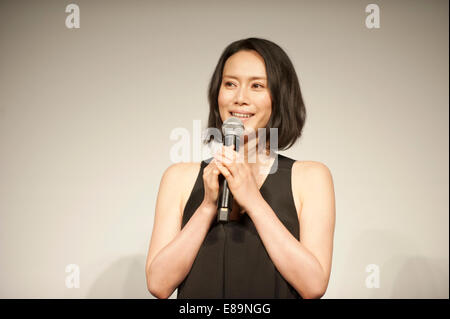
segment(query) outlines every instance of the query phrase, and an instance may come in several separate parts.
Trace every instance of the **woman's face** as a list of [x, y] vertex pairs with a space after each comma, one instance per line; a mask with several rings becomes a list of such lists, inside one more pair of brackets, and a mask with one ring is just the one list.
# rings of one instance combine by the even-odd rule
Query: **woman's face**
[[[270, 117], [272, 109], [272, 103], [269, 89], [268, 88], [267, 78], [264, 60], [257, 52], [253, 51], [239, 51], [228, 58], [224, 66], [223, 75], [218, 97], [219, 112], [223, 122], [232, 116], [237, 117], [242, 120], [246, 129], [252, 128], [257, 134], [257, 129], [265, 127]], [[240, 116], [250, 116], [245, 118]]]

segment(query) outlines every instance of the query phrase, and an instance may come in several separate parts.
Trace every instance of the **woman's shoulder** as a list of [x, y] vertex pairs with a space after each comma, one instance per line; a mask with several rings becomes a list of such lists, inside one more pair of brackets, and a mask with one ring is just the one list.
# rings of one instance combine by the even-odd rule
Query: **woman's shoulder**
[[279, 159], [283, 160], [287, 162], [291, 162], [292, 164], [292, 168], [296, 170], [302, 170], [300, 171], [308, 170], [321, 169], [325, 169], [328, 167], [323, 163], [318, 161], [306, 160], [296, 160], [295, 158], [279, 153], [278, 152]]
[[165, 171], [162, 178], [165, 178], [178, 181], [179, 186], [185, 184], [184, 182], [192, 181], [194, 178], [194, 182], [197, 175], [198, 175], [201, 163], [199, 162], [178, 162], [170, 165]]
[[167, 180], [167, 182], [171, 184], [171, 187], [175, 188], [180, 196], [180, 207], [184, 207], [185, 204], [193, 188], [200, 170], [201, 162], [179, 162], [170, 165], [164, 173], [163, 179]]
[[332, 179], [331, 172], [327, 165], [321, 162], [317, 161], [307, 161], [297, 160], [293, 163], [292, 170], [292, 177], [293, 187], [297, 190], [296, 192], [300, 197], [303, 203], [303, 195], [305, 194], [305, 190], [311, 189], [311, 184], [314, 183], [321, 182]]
[[165, 172], [166, 173], [178, 174], [179, 173], [188, 173], [196, 168], [198, 169], [199, 168], [201, 163], [199, 162], [178, 162], [172, 164], [168, 166]]
[[311, 179], [319, 178], [329, 176], [331, 176], [331, 172], [327, 165], [321, 162], [317, 161], [304, 161], [296, 160], [293, 164], [292, 168], [293, 172], [293, 177], [300, 182], [306, 182], [311, 181]]
[[300, 173], [301, 172], [309, 171], [325, 170], [329, 170], [329, 169], [326, 164], [323, 163], [318, 161], [310, 161], [294, 160], [293, 166], [293, 170], [294, 169]]

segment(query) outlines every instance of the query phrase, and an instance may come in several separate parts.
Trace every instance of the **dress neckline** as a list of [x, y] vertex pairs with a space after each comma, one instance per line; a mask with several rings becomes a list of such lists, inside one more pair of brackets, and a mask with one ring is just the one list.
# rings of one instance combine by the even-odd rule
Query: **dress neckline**
[[[274, 152], [275, 156], [272, 165], [271, 163], [270, 169], [264, 180], [262, 184], [259, 188], [259, 191], [261, 191], [266, 185], [269, 179], [270, 175], [272, 175], [276, 172], [273, 172], [274, 167], [276, 162], [279, 162], [282, 156], [281, 154]], [[211, 158], [201, 161], [204, 163], [204, 167], [203, 168], [207, 166], [213, 158], [212, 156]]]
[[[277, 153], [275, 153], [275, 156], [273, 162], [270, 167], [269, 171], [264, 180], [259, 190], [262, 196], [264, 197], [264, 195], [262, 193], [263, 188], [267, 186], [270, 176], [274, 174], [273, 169], [277, 161], [278, 163], [281, 156], [281, 155]], [[229, 223], [233, 223], [231, 222], [237, 223], [241, 222], [242, 218], [247, 215], [246, 213], [244, 214], [242, 213], [246, 211], [239, 211], [238, 214], [239, 218], [234, 220], [229, 219]]]
[[260, 193], [261, 191], [266, 185], [268, 181], [270, 176], [274, 174], [276, 172], [272, 172], [275, 164], [279, 159], [280, 154], [276, 153], [274, 154], [276, 154], [272, 164], [271, 163], [269, 171], [264, 180], [261, 186], [259, 188]]

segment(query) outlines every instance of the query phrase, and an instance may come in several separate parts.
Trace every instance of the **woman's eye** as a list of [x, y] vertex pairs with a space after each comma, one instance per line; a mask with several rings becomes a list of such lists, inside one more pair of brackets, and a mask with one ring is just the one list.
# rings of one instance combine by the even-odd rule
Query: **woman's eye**
[[[224, 82], [224, 85], [227, 87], [231, 86], [235, 86], [236, 85], [232, 82]], [[253, 86], [253, 87], [258, 88], [264, 88], [264, 86], [263, 85], [258, 83], [254, 83]]]

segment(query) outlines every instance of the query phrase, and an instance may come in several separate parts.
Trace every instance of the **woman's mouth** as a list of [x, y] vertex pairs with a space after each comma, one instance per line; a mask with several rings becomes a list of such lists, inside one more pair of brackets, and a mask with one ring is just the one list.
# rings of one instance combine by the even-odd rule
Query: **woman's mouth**
[[246, 121], [254, 115], [255, 114], [249, 113], [244, 113], [234, 112], [230, 112], [231, 116], [241, 119], [242, 121]]

